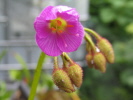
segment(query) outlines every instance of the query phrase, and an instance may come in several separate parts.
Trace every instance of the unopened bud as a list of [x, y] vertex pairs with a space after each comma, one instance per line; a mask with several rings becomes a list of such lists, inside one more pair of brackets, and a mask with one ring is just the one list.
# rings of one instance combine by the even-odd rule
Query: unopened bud
[[93, 68], [94, 65], [93, 60], [93, 55], [90, 53], [89, 52], [86, 56], [86, 60], [88, 65], [88, 67]]
[[95, 67], [97, 69], [104, 73], [106, 70], [106, 60], [103, 54], [99, 52], [95, 53], [93, 58]]
[[73, 86], [69, 77], [66, 72], [61, 69], [58, 69], [54, 70], [54, 71], [52, 75], [54, 83], [60, 88], [58, 89], [64, 90], [66, 92], [70, 93], [75, 91], [74, 87]]
[[76, 87], [80, 87], [82, 83], [83, 72], [82, 69], [78, 64], [74, 63], [75, 64], [71, 64], [68, 68], [67, 66], [67, 73], [69, 76], [72, 82]]
[[114, 52], [112, 46], [108, 40], [104, 38], [103, 38], [99, 39], [99, 41], [97, 43], [98, 46], [100, 50], [104, 55], [106, 58], [108, 63], [114, 63], [114, 57], [115, 59], [114, 54]]

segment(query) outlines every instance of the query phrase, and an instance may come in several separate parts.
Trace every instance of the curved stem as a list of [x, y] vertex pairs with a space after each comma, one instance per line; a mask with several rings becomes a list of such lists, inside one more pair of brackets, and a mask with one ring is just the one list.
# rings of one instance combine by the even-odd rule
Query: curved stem
[[86, 50], [87, 52], [91, 52], [91, 50], [90, 43], [86, 42]]
[[37, 65], [34, 76], [33, 81], [31, 88], [30, 93], [28, 100], [34, 100], [35, 94], [36, 96], [36, 91], [39, 80], [42, 68], [44, 59], [46, 55], [42, 52], [40, 55]]
[[86, 32], [85, 35], [85, 39], [90, 45], [93, 51], [96, 52], [96, 50], [95, 45], [90, 37]]
[[65, 53], [63, 51], [63, 53], [65, 60], [69, 61], [70, 64], [73, 64], [74, 63], [72, 59]]
[[97, 33], [91, 29], [87, 28], [85, 28], [83, 29], [91, 34], [98, 40], [102, 37]]

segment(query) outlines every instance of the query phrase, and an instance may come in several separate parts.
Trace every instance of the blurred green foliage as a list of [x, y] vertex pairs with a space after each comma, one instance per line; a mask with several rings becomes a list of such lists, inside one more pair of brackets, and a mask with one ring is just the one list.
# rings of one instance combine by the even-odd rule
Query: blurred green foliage
[[12, 80], [17, 80], [21, 81], [22, 79], [27, 80], [30, 85], [29, 81], [30, 82], [29, 80], [31, 79], [30, 72], [28, 69], [28, 66], [22, 57], [17, 53], [15, 53], [14, 56], [16, 60], [17, 60], [20, 65], [21, 63], [22, 69], [21, 71], [13, 70], [11, 70], [9, 71], [10, 77]]
[[[9, 100], [10, 96], [11, 98], [12, 91], [11, 91], [7, 90], [6, 85], [6, 83], [1, 80], [0, 81], [0, 100]], [[0, 61], [3, 59], [7, 52], [6, 50], [2, 50], [4, 51], [0, 52]], [[8, 93], [6, 92], [8, 91]]]
[[[34, 75], [33, 71], [28, 69], [28, 65], [27, 64], [20, 54], [16, 53], [14, 53], [14, 57], [22, 67], [22, 69], [20, 70], [9, 70], [9, 75], [11, 80], [15, 82], [19, 81], [23, 82], [22, 81], [26, 83], [29, 87], [29, 89], [31, 85], [33, 80], [33, 73]], [[45, 70], [42, 70], [42, 71], [39, 84], [38, 85], [38, 91], [43, 90], [41, 89], [52, 90], [54, 88], [54, 84], [52, 80], [52, 76], [49, 74], [45, 73]], [[14, 91], [9, 91], [6, 87], [6, 82], [2, 81], [0, 81], [0, 100], [9, 100], [14, 93]], [[1, 52], [0, 55], [0, 62], [4, 56], [5, 56], [6, 52], [5, 50]], [[45, 56], [45, 61], [48, 57], [49, 56]]]
[[133, 94], [132, 96], [133, 90], [133, 52], [132, 54], [133, 48], [133, 0], [90, 0], [90, 8], [89, 12], [91, 17], [89, 22], [88, 23], [88, 27], [92, 28], [102, 36], [108, 39], [112, 44], [114, 49], [115, 55], [115, 63], [113, 64], [108, 64], [106, 73], [100, 73], [100, 72], [93, 69], [91, 69], [87, 67], [84, 68], [84, 79], [83, 84], [80, 90], [80, 95], [81, 93], [82, 100], [133, 100]]
[[[32, 72], [32, 71], [28, 69], [28, 65], [27, 64], [20, 54], [16, 53], [14, 55], [15, 58], [22, 67], [22, 69], [20, 71], [16, 70], [11, 70], [9, 71], [10, 77], [12, 80], [17, 81], [23, 81], [27, 83], [27, 86], [28, 84], [30, 88], [31, 85], [33, 80], [33, 76], [34, 72]], [[41, 89], [45, 87], [49, 88], [47, 89], [50, 90], [48, 89], [53, 89], [54, 84], [52, 80], [52, 76], [44, 72], [46, 71], [42, 70], [41, 77], [40, 78], [40, 82], [38, 86], [39, 89]], [[45, 56], [45, 60], [46, 60], [48, 56]]]
[[[0, 81], [0, 100], [9, 100], [11, 96], [12, 92], [10, 90], [9, 92], [6, 88], [6, 84], [4, 82]], [[8, 91], [8, 93], [6, 92]]]
[[8, 52], [6, 50], [2, 50], [4, 51], [0, 52], [0, 62], [6, 54]]
[[93, 27], [95, 27], [95, 30], [102, 34], [104, 36], [108, 38], [112, 41], [117, 40], [121, 40], [123, 41], [127, 39], [127, 37], [130, 38], [132, 38], [133, 30], [133, 1], [131, 0], [90, 0], [90, 13], [91, 19], [90, 19], [93, 24], [94, 24]]

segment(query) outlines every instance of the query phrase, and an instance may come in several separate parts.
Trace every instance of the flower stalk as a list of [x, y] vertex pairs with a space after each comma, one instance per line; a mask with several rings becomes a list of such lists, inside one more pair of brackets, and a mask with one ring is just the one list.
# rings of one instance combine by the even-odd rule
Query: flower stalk
[[58, 69], [58, 58], [56, 57], [54, 57], [54, 69]]
[[63, 57], [64, 55], [65, 60], [69, 61], [70, 64], [73, 64], [74, 63], [72, 59], [66, 54], [68, 53], [63, 52]]
[[94, 53], [96, 52], [95, 44], [93, 42], [90, 37], [86, 32], [85, 35], [85, 39], [90, 45]]
[[33, 81], [30, 92], [28, 100], [34, 100], [35, 94], [36, 96], [36, 92], [37, 86], [39, 81], [42, 68], [44, 60], [46, 55], [42, 52], [40, 55], [37, 65], [34, 76]]
[[66, 68], [68, 67], [68, 63], [65, 59], [62, 53], [61, 57], [63, 62], [63, 67]]
[[97, 34], [99, 33], [97, 33], [91, 29], [87, 28], [84, 28], [84, 30], [88, 32], [94, 36], [98, 41], [101, 37], [101, 36]]

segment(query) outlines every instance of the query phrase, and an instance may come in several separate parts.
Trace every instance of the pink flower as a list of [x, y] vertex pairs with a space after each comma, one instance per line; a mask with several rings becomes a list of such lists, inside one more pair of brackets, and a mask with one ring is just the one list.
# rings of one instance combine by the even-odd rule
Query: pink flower
[[75, 9], [65, 6], [49, 6], [45, 8], [35, 20], [34, 25], [34, 27], [36, 31], [36, 40], [37, 44], [41, 49], [43, 52], [50, 56], [58, 56], [62, 54], [62, 52], [71, 52], [77, 50], [77, 49], [80, 45], [84, 36], [84, 32], [83, 27], [79, 21], [79, 16]]

